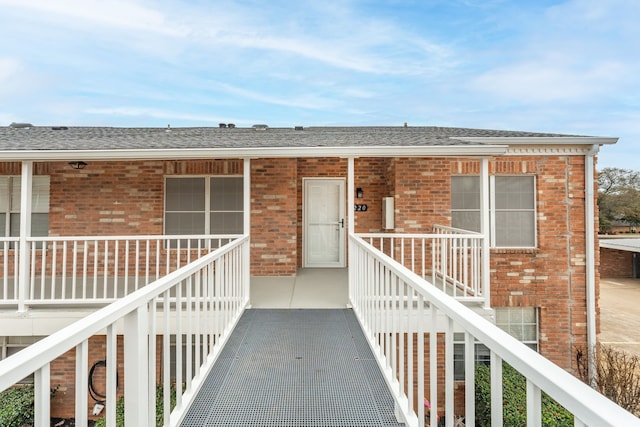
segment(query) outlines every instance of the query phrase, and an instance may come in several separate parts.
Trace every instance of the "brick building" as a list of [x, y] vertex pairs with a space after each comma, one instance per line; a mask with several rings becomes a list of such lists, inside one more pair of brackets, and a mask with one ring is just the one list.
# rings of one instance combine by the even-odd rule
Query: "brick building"
[[[12, 262], [32, 236], [31, 250], [43, 252], [37, 237], [90, 236], [251, 235], [251, 276], [291, 276], [306, 268], [348, 268], [347, 233], [428, 234], [438, 225], [481, 233], [487, 241], [488, 295], [467, 303], [565, 369], [574, 370], [574, 349], [594, 343], [597, 325], [598, 260], [594, 172], [595, 157], [600, 146], [617, 142], [615, 138], [437, 127], [270, 128], [263, 126], [245, 127], [144, 129], [13, 126], [0, 128], [0, 317], [1, 357], [85, 315], [92, 307], [112, 301], [118, 293], [106, 288], [87, 293], [85, 288], [56, 297], [54, 286], [42, 278], [42, 286], [12, 282], [21, 266]], [[165, 265], [147, 268], [147, 274], [159, 276]], [[97, 337], [94, 348], [99, 360], [101, 345]], [[51, 255], [41, 264], [54, 263]], [[65, 381], [62, 367], [59, 382]]]

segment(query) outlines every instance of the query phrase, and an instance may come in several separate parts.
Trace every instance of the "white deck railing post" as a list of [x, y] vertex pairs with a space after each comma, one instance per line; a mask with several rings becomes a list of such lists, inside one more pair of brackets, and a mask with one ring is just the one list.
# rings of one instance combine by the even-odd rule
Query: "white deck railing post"
[[87, 339], [76, 346], [76, 368], [75, 413], [75, 421], [76, 425], [81, 426], [87, 425], [88, 415], [87, 417], [88, 399], [87, 395], [88, 391], [88, 348], [89, 344]]
[[47, 364], [36, 371], [34, 377], [34, 427], [50, 427], [50, 398], [51, 393], [50, 388], [50, 365]]
[[149, 426], [148, 413], [148, 394], [156, 390], [148, 390], [148, 368], [147, 364], [148, 358], [148, 315], [146, 305], [138, 308], [125, 316], [124, 321], [124, 365], [125, 385], [124, 389], [125, 407], [125, 422], [127, 426]]

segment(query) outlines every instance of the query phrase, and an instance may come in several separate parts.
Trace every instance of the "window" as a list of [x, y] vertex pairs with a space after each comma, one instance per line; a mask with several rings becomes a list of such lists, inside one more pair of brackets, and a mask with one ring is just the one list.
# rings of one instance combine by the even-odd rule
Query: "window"
[[[518, 176], [490, 176], [490, 195], [491, 193], [490, 207], [491, 247], [536, 247], [535, 200], [535, 177], [530, 175]], [[480, 178], [476, 176], [452, 176], [451, 181], [451, 205], [452, 227], [479, 232], [481, 228], [480, 195]]]
[[[20, 232], [21, 190], [21, 176], [0, 176], [0, 236], [19, 236]], [[49, 203], [50, 183], [49, 176], [33, 176], [31, 228], [31, 236], [48, 236], [49, 222]]]
[[495, 307], [496, 317], [496, 325], [515, 338], [534, 350], [538, 352], [538, 316], [536, 307]]
[[[0, 336], [0, 360], [6, 359], [6, 358], [15, 354], [21, 350], [41, 340], [45, 336]], [[17, 382], [20, 384], [32, 384], [34, 379], [33, 374]]]
[[166, 179], [165, 216], [165, 235], [212, 234], [243, 234], [243, 178], [235, 176], [225, 176], [223, 177], [183, 177]]
[[[538, 324], [537, 309], [534, 307], [495, 307], [497, 326], [532, 349], [538, 352]], [[464, 380], [464, 371], [465, 351], [464, 333], [454, 333], [454, 380]], [[490, 351], [485, 345], [475, 342], [475, 365], [481, 364], [488, 365], [490, 362]]]
[[[465, 348], [464, 333], [454, 333], [454, 352], [453, 356], [454, 362], [454, 380], [458, 381], [460, 380], [464, 380], [465, 376]], [[483, 344], [475, 342], [475, 365], [489, 365], [490, 361], [490, 350]]]

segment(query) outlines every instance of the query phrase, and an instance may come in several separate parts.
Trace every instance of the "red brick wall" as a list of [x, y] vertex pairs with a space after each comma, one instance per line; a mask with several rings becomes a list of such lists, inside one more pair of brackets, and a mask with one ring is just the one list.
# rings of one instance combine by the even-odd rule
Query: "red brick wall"
[[564, 368], [575, 368], [573, 354], [576, 347], [586, 346], [586, 264], [584, 164], [584, 157], [552, 156], [535, 159], [526, 158], [507, 160], [500, 161], [500, 167], [495, 167], [496, 174], [506, 170], [517, 172], [520, 167], [523, 173], [536, 173], [537, 227], [538, 248], [528, 251], [492, 250], [492, 306], [534, 306], [539, 308], [539, 346], [541, 353]]
[[[51, 418], [75, 418], [75, 395], [76, 391], [75, 380], [75, 366], [76, 362], [75, 349], [67, 352], [51, 363], [51, 388], [57, 387], [56, 393], [51, 402]], [[87, 372], [89, 373], [95, 363], [106, 360], [106, 339], [105, 335], [94, 336], [89, 339]], [[117, 368], [119, 385], [117, 391], [117, 399], [124, 395], [124, 369], [123, 336], [119, 335], [117, 339]], [[95, 367], [93, 378], [94, 390], [102, 395], [106, 394], [105, 375], [106, 371], [104, 367]], [[156, 381], [160, 383], [162, 376], [162, 336], [158, 336], [156, 342]], [[88, 399], [87, 413], [91, 421], [105, 416], [103, 412], [97, 416], [92, 415], [93, 408], [96, 403], [88, 392]]]
[[355, 159], [354, 170], [354, 191], [358, 188], [362, 188], [364, 196], [362, 199], [355, 199], [354, 204], [367, 204], [367, 211], [354, 212], [355, 227], [355, 231], [359, 233], [377, 233], [387, 231], [382, 229], [382, 197], [393, 196], [388, 181], [387, 173], [391, 160], [383, 158], [359, 158]]
[[624, 251], [605, 248], [600, 248], [600, 271], [601, 277], [618, 278], [631, 278], [633, 275], [633, 253], [628, 251]]
[[450, 224], [450, 188], [451, 160], [440, 158], [402, 158], [394, 159], [395, 179], [393, 183], [395, 196], [395, 233], [427, 233], [431, 231], [434, 224], [440, 224], [445, 225]]
[[251, 253], [252, 257], [251, 274], [261, 276], [285, 276], [294, 275], [296, 271], [299, 247], [297, 211], [298, 207], [297, 190], [298, 173], [295, 159], [260, 159], [251, 161]]

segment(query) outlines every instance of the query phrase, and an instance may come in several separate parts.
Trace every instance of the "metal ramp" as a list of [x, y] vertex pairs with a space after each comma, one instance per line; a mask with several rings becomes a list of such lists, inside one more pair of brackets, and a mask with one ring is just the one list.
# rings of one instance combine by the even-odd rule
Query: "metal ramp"
[[244, 313], [182, 423], [182, 427], [209, 426], [399, 426], [394, 414], [394, 402], [354, 314], [347, 309], [251, 309]]

